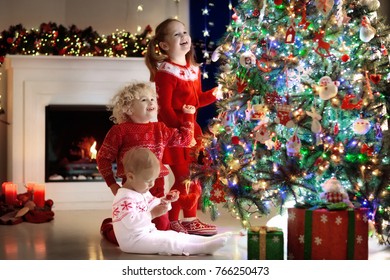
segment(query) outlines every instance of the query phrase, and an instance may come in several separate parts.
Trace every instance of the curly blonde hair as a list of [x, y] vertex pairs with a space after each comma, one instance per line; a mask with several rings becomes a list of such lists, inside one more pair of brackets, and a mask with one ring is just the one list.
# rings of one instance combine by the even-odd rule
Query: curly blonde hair
[[128, 114], [126, 114], [127, 110], [132, 108], [134, 100], [140, 98], [141, 93], [145, 93], [147, 92], [153, 94], [157, 99], [157, 94], [153, 86], [149, 83], [139, 82], [141, 83], [133, 83], [122, 88], [111, 100], [111, 104], [107, 106], [107, 110], [112, 111], [112, 115], [108, 118], [116, 124], [119, 124], [131, 120]]

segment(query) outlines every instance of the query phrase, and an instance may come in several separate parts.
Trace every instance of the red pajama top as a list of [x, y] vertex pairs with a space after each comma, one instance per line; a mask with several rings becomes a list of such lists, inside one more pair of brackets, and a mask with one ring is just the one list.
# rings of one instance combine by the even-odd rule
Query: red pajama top
[[[99, 171], [108, 186], [117, 183], [112, 168], [112, 163], [117, 162], [117, 172], [116, 177], [123, 179], [125, 176], [122, 161], [124, 154], [133, 147], [138, 147], [149, 148], [161, 162], [165, 147], [186, 147], [190, 145], [193, 138], [193, 129], [194, 115], [190, 114], [183, 114], [184, 120], [180, 128], [170, 128], [161, 122], [151, 122], [146, 124], [142, 124], [129, 122], [113, 125], [107, 134], [102, 145], [99, 150], [97, 156], [97, 163]], [[167, 176], [169, 172], [167, 168], [162, 165], [159, 177]]]
[[[213, 94], [214, 89], [202, 92], [200, 70], [198, 66], [190, 65], [188, 62], [186, 66], [178, 65], [168, 60], [160, 64], [157, 72], [155, 76], [155, 83], [158, 96], [159, 112], [158, 117], [159, 121], [163, 122], [169, 127], [178, 128], [183, 121], [184, 115], [182, 111], [183, 105], [193, 105], [196, 109], [202, 107], [206, 106], [214, 102], [216, 98]], [[164, 150], [163, 162], [170, 165], [183, 163], [191, 161], [190, 153], [191, 149], [187, 148], [172, 147]], [[202, 131], [199, 125], [195, 121], [194, 128], [194, 136], [196, 140], [202, 135]], [[196, 121], [196, 113], [195, 118]]]

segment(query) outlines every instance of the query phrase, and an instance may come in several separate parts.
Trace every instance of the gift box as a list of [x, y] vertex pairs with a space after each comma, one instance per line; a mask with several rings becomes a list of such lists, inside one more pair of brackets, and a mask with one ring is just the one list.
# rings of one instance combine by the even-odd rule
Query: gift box
[[367, 209], [354, 209], [338, 210], [318, 209], [314, 210], [294, 208], [288, 208], [287, 244], [288, 258], [293, 260], [306, 259], [318, 260], [323, 259], [327, 260], [358, 259], [363, 260], [368, 258], [368, 220]]
[[284, 252], [284, 241], [283, 234], [282, 230], [277, 228], [271, 227], [264, 227], [252, 227], [248, 229], [247, 240], [248, 260], [283, 260]]

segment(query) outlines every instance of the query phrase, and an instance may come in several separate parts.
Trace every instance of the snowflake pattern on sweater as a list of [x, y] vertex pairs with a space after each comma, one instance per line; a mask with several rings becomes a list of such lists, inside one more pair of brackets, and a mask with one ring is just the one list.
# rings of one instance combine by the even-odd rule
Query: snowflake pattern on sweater
[[[185, 114], [186, 118], [181, 128], [170, 128], [161, 122], [157, 122], [142, 124], [127, 122], [115, 125], [108, 131], [103, 143], [98, 152], [97, 161], [99, 171], [105, 181], [109, 186], [117, 182], [112, 168], [112, 162], [117, 162], [117, 172], [116, 177], [120, 178], [124, 178], [124, 170], [122, 160], [125, 153], [132, 148], [137, 147], [147, 148], [151, 150], [161, 162], [165, 147], [186, 147], [190, 145], [193, 138], [193, 120], [194, 116], [189, 114]], [[168, 169], [161, 164], [160, 178], [169, 174]]]

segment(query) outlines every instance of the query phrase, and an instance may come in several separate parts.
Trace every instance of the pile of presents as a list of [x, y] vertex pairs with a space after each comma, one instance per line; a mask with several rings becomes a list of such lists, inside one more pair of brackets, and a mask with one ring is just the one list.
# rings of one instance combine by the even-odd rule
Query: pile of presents
[[[325, 205], [297, 205], [293, 208], [288, 208], [287, 239], [287, 258], [291, 260], [340, 260], [345, 259], [368, 260], [368, 209], [360, 208], [349, 208], [345, 203], [338, 203], [337, 206], [330, 209]], [[265, 227], [251, 227], [248, 231], [247, 243], [248, 247], [248, 259], [253, 260], [265, 259], [270, 260], [284, 260], [284, 238], [282, 230], [278, 228]]]
[[[368, 209], [364, 208], [356, 207], [351, 203], [347, 195], [336, 178], [332, 178], [327, 181], [324, 187], [325, 192], [320, 194], [320, 200], [298, 204], [288, 210], [287, 233], [287, 259], [292, 260], [368, 260], [368, 232], [369, 228], [368, 217]], [[277, 228], [263, 227], [253, 227], [248, 230], [248, 259], [257, 259], [280, 260], [284, 260], [284, 240], [282, 230]]]

